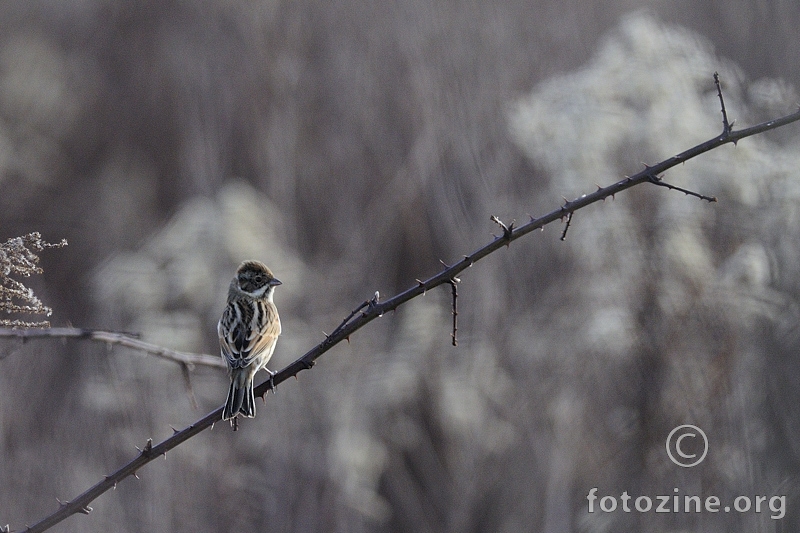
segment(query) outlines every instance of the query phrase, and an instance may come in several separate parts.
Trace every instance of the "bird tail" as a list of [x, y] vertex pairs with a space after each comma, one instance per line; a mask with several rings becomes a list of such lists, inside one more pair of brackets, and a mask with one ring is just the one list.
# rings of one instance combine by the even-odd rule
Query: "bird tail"
[[222, 419], [227, 420], [232, 418], [239, 414], [245, 417], [251, 418], [255, 416], [255, 401], [252, 378], [249, 374], [248, 369], [243, 369], [231, 375], [231, 383], [225, 404]]

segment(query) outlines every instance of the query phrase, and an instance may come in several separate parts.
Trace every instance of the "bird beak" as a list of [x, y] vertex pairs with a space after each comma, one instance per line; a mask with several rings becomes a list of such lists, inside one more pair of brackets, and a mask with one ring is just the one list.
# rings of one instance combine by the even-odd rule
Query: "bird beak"
[[279, 280], [275, 278], [274, 278], [269, 282], [270, 286], [275, 286], [282, 285], [282, 282]]

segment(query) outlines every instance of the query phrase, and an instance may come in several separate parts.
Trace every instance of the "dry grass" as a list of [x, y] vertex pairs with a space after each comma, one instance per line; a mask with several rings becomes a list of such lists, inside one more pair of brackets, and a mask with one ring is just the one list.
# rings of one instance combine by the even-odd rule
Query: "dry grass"
[[[52, 309], [44, 305], [31, 289], [27, 287], [21, 282], [12, 278], [12, 276], [28, 277], [34, 274], [40, 274], [44, 271], [38, 266], [39, 260], [37, 253], [49, 248], [59, 248], [67, 245], [67, 241], [63, 239], [60, 243], [52, 244], [44, 241], [38, 231], [22, 236], [8, 239], [5, 243], [0, 244], [0, 311], [9, 314], [38, 315], [51, 316]], [[0, 326], [29, 328], [34, 327], [50, 327], [49, 321], [30, 321], [15, 319], [0, 319]]]

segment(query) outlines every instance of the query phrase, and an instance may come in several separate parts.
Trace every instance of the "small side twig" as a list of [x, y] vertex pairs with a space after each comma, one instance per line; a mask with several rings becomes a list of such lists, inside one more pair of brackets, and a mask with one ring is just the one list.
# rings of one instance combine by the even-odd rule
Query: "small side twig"
[[497, 216], [491, 214], [490, 220], [502, 228], [503, 232], [503, 238], [510, 242], [513, 235], [514, 225], [514, 221], [511, 222], [511, 224], [507, 225], [500, 220]]
[[371, 300], [366, 300], [362, 303], [347, 316], [333, 331], [330, 335], [326, 334], [326, 338], [331, 338], [336, 336], [356, 315], [364, 309], [370, 307]]
[[661, 177], [660, 177], [654, 175], [650, 177], [650, 182], [655, 185], [664, 187], [670, 190], [675, 190], [683, 193], [711, 203], [717, 202], [717, 198], [714, 196], [707, 196], [687, 189], [672, 185], [668, 183], [663, 181]]
[[451, 336], [452, 340], [452, 345], [457, 347], [457, 320], [458, 314], [457, 301], [458, 295], [457, 288], [457, 284], [461, 279], [454, 277], [448, 281], [451, 287], [452, 301], [452, 305], [453, 327]]
[[568, 230], [570, 227], [573, 215], [573, 211], [572, 213], [571, 211], [567, 217], [566, 224], [563, 230], [562, 234], [560, 238], [561, 241], [565, 241]]
[[[721, 83], [719, 77], [719, 75], [716, 71], [713, 76], [718, 95], [720, 102], [723, 119], [723, 137], [727, 137], [731, 133], [733, 125], [733, 122], [729, 122], [727, 114], [724, 100], [721, 88]], [[734, 140], [733, 143], [736, 144], [737, 140]]]

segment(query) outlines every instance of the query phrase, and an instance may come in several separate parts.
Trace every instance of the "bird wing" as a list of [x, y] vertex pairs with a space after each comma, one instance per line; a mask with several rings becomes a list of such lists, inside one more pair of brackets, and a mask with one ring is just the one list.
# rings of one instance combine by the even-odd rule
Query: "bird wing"
[[228, 304], [218, 325], [218, 329], [221, 351], [231, 368], [241, 368], [249, 366], [256, 358], [263, 357], [270, 358], [277, 339], [281, 332], [281, 326], [276, 307], [271, 302], [257, 301], [246, 303], [234, 301]]

